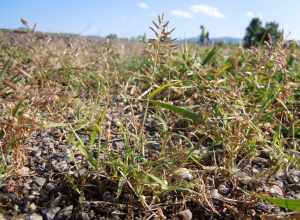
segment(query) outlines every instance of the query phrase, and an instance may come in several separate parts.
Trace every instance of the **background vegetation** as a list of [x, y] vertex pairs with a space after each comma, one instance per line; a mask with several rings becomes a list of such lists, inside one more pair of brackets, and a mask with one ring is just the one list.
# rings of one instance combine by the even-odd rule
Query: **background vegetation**
[[[263, 27], [259, 19], [253, 19], [247, 29], [243, 48], [237, 45], [229, 45], [199, 47], [189, 44], [178, 44], [172, 39], [168, 21], [160, 16], [151, 26], [156, 38], [146, 41], [144, 36], [139, 42], [119, 40], [116, 35], [110, 35], [105, 39], [97, 41], [84, 38], [51, 36], [36, 33], [31, 28], [22, 34], [1, 32], [0, 67], [0, 138], [1, 152], [0, 175], [2, 183], [21, 176], [26, 164], [26, 139], [34, 133], [47, 129], [59, 127], [63, 129], [70, 144], [76, 147], [73, 154], [80, 153], [88, 165], [89, 174], [82, 179], [70, 174], [65, 176], [65, 181], [77, 189], [83, 202], [90, 199], [85, 190], [90, 184], [101, 184], [105, 179], [116, 199], [116, 203], [133, 205], [146, 218], [165, 218], [190, 209], [194, 217], [203, 215], [212, 216], [260, 216], [267, 212], [258, 210], [256, 205], [265, 200], [276, 203], [268, 197], [294, 198], [286, 194], [289, 190], [285, 184], [278, 191], [274, 182], [284, 172], [299, 170], [300, 120], [300, 89], [299, 49], [296, 43], [286, 44], [276, 23], [268, 23]], [[203, 26], [201, 38], [202, 45], [210, 38]], [[113, 144], [116, 138], [122, 140], [123, 146], [119, 147]], [[299, 210], [297, 206], [287, 206], [292, 210]], [[88, 140], [83, 140], [82, 133], [88, 136]]]

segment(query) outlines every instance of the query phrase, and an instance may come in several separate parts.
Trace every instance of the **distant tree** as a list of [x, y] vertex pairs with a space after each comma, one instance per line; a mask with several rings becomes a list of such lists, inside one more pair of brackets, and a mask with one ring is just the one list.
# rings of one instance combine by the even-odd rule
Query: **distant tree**
[[200, 34], [199, 43], [200, 45], [204, 45], [208, 43], [209, 41], [209, 33], [203, 25], [201, 25], [200, 28], [201, 32]]
[[271, 39], [268, 38], [271, 38], [273, 44], [274, 43], [275, 43], [281, 38], [283, 34], [279, 29], [279, 27], [278, 23], [274, 22], [269, 22], [265, 24], [264, 28], [261, 21], [259, 18], [253, 18], [250, 23], [246, 30], [246, 33], [243, 40], [243, 44], [245, 48], [248, 48], [252, 46], [257, 46], [262, 43]]
[[252, 46], [257, 46], [257, 45], [261, 40], [264, 34], [264, 29], [262, 25], [262, 23], [259, 18], [253, 18], [250, 23], [246, 30], [246, 33], [244, 37], [243, 42], [244, 47], [248, 48]]
[[111, 40], [116, 40], [118, 38], [117, 34], [111, 33], [112, 34], [108, 34], [106, 37], [106, 39]]
[[283, 32], [279, 30], [279, 24], [275, 22], [268, 22], [267, 24], [266, 22], [265, 29], [265, 39], [263, 40], [269, 40], [269, 37], [271, 37], [272, 42], [276, 43], [278, 40], [282, 38], [283, 34]]

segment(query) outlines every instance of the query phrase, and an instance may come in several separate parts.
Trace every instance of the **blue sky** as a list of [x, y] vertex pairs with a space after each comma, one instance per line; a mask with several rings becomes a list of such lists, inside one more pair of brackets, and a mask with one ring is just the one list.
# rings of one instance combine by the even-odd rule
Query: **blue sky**
[[171, 22], [170, 24], [176, 28], [174, 35], [179, 38], [195, 36], [199, 34], [199, 26], [202, 24], [206, 26], [210, 32], [211, 36], [216, 37], [224, 36], [243, 37], [246, 28], [252, 17], [257, 16], [261, 18], [264, 22], [276, 20], [285, 31], [285, 35], [291, 38], [300, 39], [300, 27], [298, 23], [300, 20], [300, 0], [202, 0], [92, 0], [0, 0], [0, 28], [13, 28], [20, 27], [20, 17], [24, 18], [33, 23], [37, 23], [38, 30], [54, 32], [66, 32], [77, 33], [85, 35], [100, 35], [104, 36], [110, 33], [115, 33], [121, 36], [131, 37], [144, 33], [150, 34], [148, 27], [152, 19], [159, 13], [164, 13]]

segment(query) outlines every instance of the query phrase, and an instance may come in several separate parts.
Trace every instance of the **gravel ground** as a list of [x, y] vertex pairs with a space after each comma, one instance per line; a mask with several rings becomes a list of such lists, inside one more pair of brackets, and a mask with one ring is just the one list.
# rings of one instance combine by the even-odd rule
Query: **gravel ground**
[[[90, 179], [89, 167], [87, 163], [74, 147], [67, 143], [65, 131], [61, 129], [50, 129], [34, 133], [26, 142], [26, 151], [28, 155], [28, 162], [22, 170], [22, 175], [20, 187], [15, 191], [10, 188], [18, 180], [8, 179], [6, 183], [0, 186], [0, 219], [37, 220], [44, 219], [48, 220], [79, 219], [87, 220], [92, 219], [126, 219], [128, 215], [134, 213], [136, 219], [142, 219], [142, 213], [139, 212], [138, 207], [132, 207], [116, 199], [113, 191], [115, 186], [104, 178]], [[242, 208], [250, 216], [257, 216], [261, 214], [282, 214], [285, 210], [260, 202], [246, 205], [243, 201], [234, 200], [240, 192], [239, 189], [261, 192], [266, 192], [272, 195], [282, 197], [294, 199], [300, 199], [300, 170], [289, 168], [270, 174], [270, 178], [264, 179], [255, 178], [259, 174], [267, 170], [272, 163], [268, 152], [262, 152], [252, 163], [245, 165], [245, 170], [236, 172], [239, 187], [233, 187], [233, 183], [226, 180], [221, 176], [216, 178], [214, 183], [215, 189], [211, 190], [214, 207], [223, 215], [212, 218], [212, 213], [193, 202], [187, 202], [185, 210], [181, 211], [179, 205], [174, 204], [167, 207], [165, 211], [170, 219], [242, 219], [231, 214], [235, 211], [237, 215]], [[160, 150], [159, 136], [155, 120], [150, 118], [146, 122], [147, 135], [146, 154], [155, 157], [155, 152]], [[84, 192], [86, 200], [83, 201], [72, 181], [75, 177], [79, 181], [86, 178], [90, 181], [86, 186]], [[120, 150], [124, 149], [124, 144], [119, 136], [115, 134], [113, 146]], [[113, 129], [117, 116], [111, 113], [111, 124]], [[88, 136], [83, 133], [82, 138], [87, 140]], [[221, 151], [219, 156], [223, 156]]]

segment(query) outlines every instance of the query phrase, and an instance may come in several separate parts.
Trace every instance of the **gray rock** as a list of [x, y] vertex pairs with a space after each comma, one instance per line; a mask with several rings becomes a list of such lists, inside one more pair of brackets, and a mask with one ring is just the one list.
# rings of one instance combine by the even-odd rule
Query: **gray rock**
[[115, 199], [111, 192], [107, 191], [105, 192], [104, 192], [102, 196], [102, 200], [106, 202], [115, 202]]
[[40, 215], [36, 213], [31, 214], [28, 218], [28, 220], [43, 220], [43, 217]]
[[[90, 220], [90, 218], [88, 214], [86, 213], [81, 213], [80, 218], [83, 220]], [[0, 218], [0, 220], [1, 220], [1, 219]]]
[[295, 193], [297, 194], [293, 194], [295, 199], [300, 199], [300, 193]]
[[182, 180], [189, 181], [193, 180], [194, 178], [190, 170], [185, 168], [180, 168], [176, 170], [175, 173], [176, 177]]
[[223, 184], [221, 184], [220, 186], [219, 184], [218, 191], [219, 193], [223, 195], [228, 195], [230, 191], [230, 188]]
[[146, 143], [145, 148], [147, 148], [151, 150], [160, 151], [161, 147], [161, 144], [159, 142], [153, 141], [148, 141], [150, 142]]
[[68, 168], [68, 163], [64, 160], [63, 160], [59, 162], [57, 160], [53, 160], [51, 163], [55, 171], [60, 172], [65, 172]]
[[47, 191], [51, 191], [55, 189], [56, 188], [55, 184], [54, 184], [50, 182], [46, 184], [46, 187]]
[[46, 179], [42, 177], [34, 177], [33, 180], [37, 185], [41, 187], [46, 183]]
[[74, 205], [69, 205], [71, 206], [68, 206], [59, 211], [56, 216], [55, 219], [60, 220], [65, 220], [70, 219], [72, 218], [73, 206]]
[[61, 209], [60, 207], [52, 207], [54, 208], [44, 209], [42, 210], [42, 214], [43, 214], [45, 219], [48, 220], [52, 220], [54, 219], [56, 215]]
[[50, 207], [55, 207], [59, 205], [62, 199], [62, 197], [61, 193], [58, 193], [58, 196], [52, 201], [50, 205], [52, 206]]
[[178, 215], [184, 220], [192, 220], [193, 216], [191, 211], [188, 209], [185, 210], [178, 213]]
[[36, 211], [37, 207], [35, 203], [31, 203], [29, 206], [29, 208], [32, 212]]

